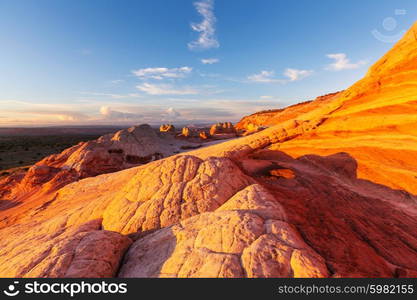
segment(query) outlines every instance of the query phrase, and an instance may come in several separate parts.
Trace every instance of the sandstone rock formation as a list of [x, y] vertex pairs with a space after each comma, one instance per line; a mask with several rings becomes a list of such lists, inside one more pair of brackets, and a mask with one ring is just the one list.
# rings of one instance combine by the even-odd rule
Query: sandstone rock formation
[[332, 93], [322, 96], [317, 97], [315, 100], [307, 101], [299, 103], [280, 109], [275, 109], [258, 112], [248, 116], [243, 117], [236, 125], [236, 129], [246, 135], [252, 134], [261, 131], [268, 127], [276, 125], [292, 119], [297, 119], [298, 116], [324, 105], [328, 102], [333, 100], [333, 99], [342, 92], [335, 92], [337, 93]]
[[259, 184], [249, 186], [236, 194], [215, 211], [201, 214], [185, 220], [176, 225], [159, 230], [135, 242], [127, 253], [119, 276], [124, 277], [276, 277], [327, 277], [328, 273], [324, 259], [320, 256], [303, 241], [295, 227], [282, 220], [286, 218], [284, 211], [271, 194]]
[[183, 127], [181, 133], [182, 136], [185, 137], [191, 137], [193, 134], [192, 130], [188, 127]]
[[[37, 247], [27, 248], [16, 241], [0, 252], [2, 256], [7, 255], [16, 256], [15, 264], [8, 264], [0, 267], [0, 272], [6, 276], [11, 277], [45, 277], [49, 278], [60, 277], [111, 277], [115, 276], [118, 269], [121, 258], [131, 242], [129, 238], [115, 232], [100, 230], [100, 220], [93, 220], [89, 222], [75, 226], [61, 227], [61, 231], [55, 231], [51, 234], [44, 233], [43, 235], [27, 236], [32, 243], [36, 243]], [[96, 247], [99, 242], [100, 247]]]
[[227, 122], [223, 123], [218, 123], [211, 126], [210, 131], [210, 135], [214, 136], [217, 134], [235, 134], [236, 132], [236, 131], [232, 123], [230, 122]]
[[[255, 134], [151, 162], [114, 173], [81, 179], [77, 176], [84, 165], [81, 161], [87, 154], [70, 161], [74, 169], [65, 178], [71, 175], [79, 181], [57, 187], [41, 180], [49, 172], [40, 163], [31, 172], [34, 184], [43, 187], [36, 193], [27, 193], [18, 205], [6, 205], [0, 212], [0, 275], [4, 277], [118, 276], [123, 277], [417, 277], [417, 132], [417, 109], [415, 105], [417, 94], [417, 23], [402, 40], [369, 70], [365, 78], [343, 92], [278, 113], [275, 120], [268, 124], [257, 124], [271, 127]], [[78, 150], [70, 148], [63, 164]]]
[[162, 124], [160, 127], [160, 132], [162, 132], [175, 133], [176, 131], [175, 126], [171, 124]]
[[204, 140], [206, 140], [210, 138], [210, 136], [208, 132], [206, 131], [202, 131], [200, 132], [199, 133], [199, 137]]
[[70, 148], [59, 154], [52, 155], [40, 161], [30, 168], [23, 178], [22, 177], [10, 176], [0, 182], [4, 196], [8, 195], [7, 198], [14, 200], [18, 197], [34, 191], [41, 187], [45, 190], [55, 190], [77, 180], [106, 173], [114, 172], [160, 159], [171, 155], [183, 151], [182, 147], [188, 145], [188, 143], [176, 140], [172, 137], [157, 134], [153, 128], [145, 124], [116, 132], [115, 134], [107, 134], [94, 141], [84, 142]]

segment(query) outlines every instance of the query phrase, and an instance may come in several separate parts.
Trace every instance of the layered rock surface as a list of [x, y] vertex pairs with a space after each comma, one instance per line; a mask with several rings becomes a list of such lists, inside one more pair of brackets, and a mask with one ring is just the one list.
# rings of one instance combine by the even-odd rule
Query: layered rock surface
[[261, 129], [267, 128], [284, 122], [293, 119], [297, 119], [297, 117], [307, 112], [309, 112], [335, 99], [341, 92], [337, 92], [326, 95], [317, 97], [315, 100], [302, 102], [280, 109], [275, 109], [258, 112], [242, 118], [235, 126], [237, 130], [242, 131], [246, 133], [253, 133], [257, 132]]
[[[29, 210], [37, 205], [36, 200], [33, 205], [27, 202], [44, 197], [45, 194], [54, 193], [61, 187], [81, 179], [118, 171], [144, 164], [184, 151], [186, 147], [195, 145], [184, 141], [176, 140], [173, 136], [166, 134], [157, 134], [155, 130], [148, 125], [144, 124], [119, 131], [113, 134], [107, 134], [94, 141], [83, 142], [60, 153], [49, 156], [34, 165], [24, 174], [11, 175], [0, 180], [0, 209], [12, 208], [22, 213], [22, 209]], [[19, 208], [14, 206], [26, 206]]]
[[249, 136], [155, 161], [114, 173], [87, 178], [62, 186], [50, 187], [43, 193], [46, 183], [38, 193], [26, 194], [24, 202], [31, 202], [30, 209], [21, 205], [0, 210], [0, 275], [4, 277], [25, 276], [63, 277], [67, 276], [176, 277], [417, 277], [417, 135], [415, 130], [417, 113], [414, 103], [417, 98], [417, 23], [394, 48], [372, 67], [365, 78], [344, 92], [300, 106], [296, 113], [288, 114], [269, 128]]

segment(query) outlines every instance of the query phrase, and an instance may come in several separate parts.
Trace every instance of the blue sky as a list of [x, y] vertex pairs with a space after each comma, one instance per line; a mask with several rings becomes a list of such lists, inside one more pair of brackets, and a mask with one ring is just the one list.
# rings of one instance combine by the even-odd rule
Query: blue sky
[[281, 107], [346, 88], [364, 75], [368, 67], [386, 52], [417, 19], [417, 2], [413, 0], [391, 1], [374, 0], [360, 1], [301, 0], [297, 1], [263, 0], [127, 0], [121, 1], [99, 0], [0, 0], [0, 126], [74, 125], [91, 124], [127, 125], [141, 123], [157, 124], [162, 122], [189, 123], [224, 121], [236, 121], [241, 117], [259, 110]]

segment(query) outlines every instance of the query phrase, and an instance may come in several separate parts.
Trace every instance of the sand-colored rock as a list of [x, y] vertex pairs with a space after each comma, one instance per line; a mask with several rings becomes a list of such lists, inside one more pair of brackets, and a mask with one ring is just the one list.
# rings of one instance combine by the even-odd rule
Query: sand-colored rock
[[[271, 222], [276, 222], [277, 228], [282, 224], [283, 230], [287, 230], [293, 235], [297, 235], [295, 229], [283, 221], [274, 220], [270, 218], [285, 218], [279, 205], [274, 202], [274, 198], [263, 188], [256, 184], [248, 187], [235, 195], [220, 208], [214, 212], [204, 213], [181, 222], [177, 225], [159, 230], [135, 242], [126, 254], [119, 276], [124, 277], [265, 277], [272, 275], [279, 277], [287, 277], [291, 275], [291, 270], [294, 269], [294, 275], [317, 277], [323, 277], [328, 274], [322, 258], [304, 243], [296, 245], [300, 250], [295, 249], [279, 239], [282, 235], [277, 235], [272, 231], [267, 232]], [[272, 273], [266, 272], [262, 267], [267, 264], [271, 266]], [[278, 250], [279, 255], [271, 258], [267, 253], [276, 253]], [[259, 244], [263, 246], [258, 250]]]
[[175, 133], [176, 131], [175, 126], [171, 124], [164, 124], [160, 125], [160, 132], [162, 132]]
[[231, 122], [225, 122], [223, 123], [218, 123], [211, 126], [210, 131], [210, 135], [213, 136], [217, 135], [218, 134], [234, 134], [236, 133], [236, 129], [235, 128]]
[[191, 132], [190, 128], [186, 127], [183, 127], [181, 133], [181, 135], [185, 137], [189, 137], [191, 136]]
[[202, 140], [206, 140], [210, 138], [210, 134], [206, 131], [201, 131], [200, 133], [199, 131], [199, 136]]
[[[61, 227], [59, 231], [51, 232], [44, 231], [34, 235], [27, 234], [26, 237], [35, 247], [28, 248], [22, 241], [15, 241], [13, 247], [8, 246], [0, 251], [0, 257], [9, 256], [8, 263], [0, 266], [0, 271], [3, 277], [45, 277], [49, 278], [66, 277], [74, 278], [75, 277], [113, 277], [118, 269], [121, 258], [131, 242], [129, 238], [114, 232], [100, 230], [101, 220], [93, 220], [84, 224], [77, 226], [72, 226], [65, 228]], [[96, 247], [99, 243], [100, 247]]]
[[238, 167], [231, 161], [225, 158], [209, 158], [205, 161], [191, 156], [180, 156], [172, 159], [168, 159], [150, 167], [141, 169], [125, 186], [117, 195], [104, 212], [103, 225], [105, 229], [121, 232], [126, 234], [156, 229], [174, 224], [180, 220], [208, 211], [213, 211], [221, 205], [236, 192], [253, 182], [253, 180], [242, 173]]

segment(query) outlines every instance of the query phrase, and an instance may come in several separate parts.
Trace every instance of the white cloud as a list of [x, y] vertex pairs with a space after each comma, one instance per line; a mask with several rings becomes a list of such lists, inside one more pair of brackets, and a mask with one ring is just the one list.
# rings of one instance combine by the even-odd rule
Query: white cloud
[[209, 58], [205, 59], [201, 59], [201, 62], [204, 64], [214, 64], [219, 62], [219, 59], [215, 58]]
[[117, 111], [112, 109], [108, 106], [103, 106], [101, 107], [100, 108], [100, 113], [105, 119], [110, 120], [117, 120], [119, 121], [124, 120], [128, 120], [137, 119], [143, 116], [141, 115], [132, 113]]
[[112, 80], [109, 82], [115, 85], [119, 84], [125, 81], [121, 79], [116, 79], [118, 80]]
[[309, 76], [314, 72], [310, 70], [301, 70], [289, 68], [287, 68], [284, 73], [285, 76], [289, 78], [289, 81], [295, 81], [300, 80]]
[[167, 117], [175, 119], [176, 118], [180, 117], [182, 115], [179, 112], [172, 107], [171, 107], [166, 110], [166, 115]]
[[199, 33], [198, 39], [189, 43], [188, 44], [189, 49], [193, 50], [196, 49], [204, 49], [217, 48], [219, 47], [219, 43], [215, 35], [216, 27], [215, 29], [216, 18], [214, 14], [214, 0], [201, 0], [203, 1], [193, 3], [197, 11], [204, 19], [199, 23], [191, 23], [191, 29]]
[[275, 78], [275, 73], [274, 71], [270, 71], [264, 70], [257, 74], [255, 74], [248, 76], [248, 80], [255, 82], [264, 83], [279, 83], [284, 84], [286, 83], [300, 80], [309, 76], [314, 72], [310, 70], [301, 70], [297, 69], [287, 68], [283, 75], [288, 78], [287, 79], [283, 79]]
[[136, 93], [122, 94], [103, 93], [95, 92], [80, 92], [80, 94], [94, 96], [98, 96], [109, 97], [113, 99], [120, 99], [133, 98], [137, 98], [142, 96]]
[[[88, 116], [82, 112], [72, 111], [50, 110], [41, 110], [33, 109], [31, 110], [22, 110], [14, 111], [14, 113], [18, 113], [19, 117], [23, 120], [30, 119], [30, 117], [35, 118], [46, 119], [52, 121], [78, 122], [88, 120]], [[13, 114], [13, 111], [10, 112]]]
[[340, 70], [355, 69], [367, 63], [367, 61], [363, 60], [359, 61], [356, 63], [351, 63], [346, 54], [344, 53], [338, 53], [334, 54], [327, 54], [326, 56], [329, 58], [334, 60], [334, 62], [330, 64], [326, 67], [327, 70], [340, 71]]
[[167, 84], [156, 84], [144, 83], [136, 86], [138, 89], [150, 95], [193, 95], [198, 94], [198, 91], [190, 87], [186, 87], [176, 88], [171, 85]]
[[167, 122], [186, 123], [200, 123], [224, 121], [237, 121], [243, 116], [258, 111], [273, 108], [281, 107], [281, 101], [274, 97], [250, 98], [246, 99], [201, 97], [204, 93], [204, 87], [198, 86], [199, 95], [194, 97], [166, 97], [162, 99], [150, 96], [144, 97], [140, 104], [129, 99], [108, 101], [104, 105], [102, 100], [82, 100], [66, 99], [59, 104], [32, 102], [17, 100], [0, 100], [0, 126], [28, 126], [77, 124], [78, 125], [118, 125], [129, 126], [140, 123], [159, 124]]
[[157, 79], [155, 80], [169, 79], [182, 78], [184, 77], [192, 71], [192, 67], [183, 66], [185, 67], [173, 68], [158, 67], [156, 68], [145, 68], [132, 71], [132, 73], [141, 79]]
[[280, 82], [283, 80], [275, 79], [274, 78], [275, 73], [274, 71], [270, 71], [264, 70], [259, 73], [248, 76], [248, 80], [255, 82], [269, 83], [276, 82]]

